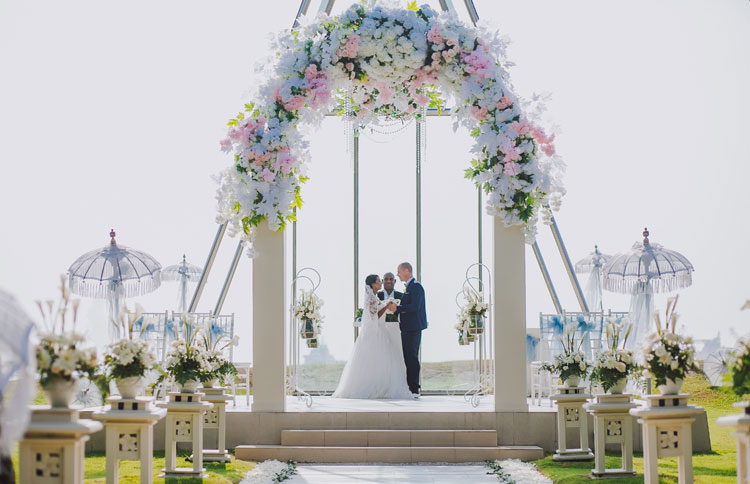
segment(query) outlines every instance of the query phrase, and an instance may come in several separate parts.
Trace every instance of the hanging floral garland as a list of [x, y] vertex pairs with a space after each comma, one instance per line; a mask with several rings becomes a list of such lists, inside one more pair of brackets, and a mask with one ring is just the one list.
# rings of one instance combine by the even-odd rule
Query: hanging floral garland
[[406, 10], [371, 4], [354, 4], [336, 19], [321, 14], [308, 26], [278, 35], [272, 48], [275, 58], [266, 65], [267, 80], [259, 86], [255, 103], [246, 104], [243, 112], [229, 122], [228, 136], [221, 141], [221, 150], [234, 154], [234, 163], [219, 176], [219, 221], [228, 222], [229, 230], [252, 244], [255, 229], [265, 220], [270, 230], [281, 231], [294, 217], [294, 209], [303, 206], [300, 192], [309, 159], [309, 144], [301, 129], [320, 125], [327, 113], [334, 111], [363, 126], [379, 117], [407, 119], [420, 116], [426, 107], [444, 109], [447, 95], [453, 102], [451, 113], [456, 130], [460, 124], [468, 129], [475, 140], [472, 151], [474, 157], [465, 175], [486, 192], [488, 214], [501, 218], [506, 226], [523, 225], [528, 239], [533, 241], [538, 215], [558, 206], [564, 191], [558, 177], [562, 163], [555, 154], [553, 136], [527, 117], [535, 108], [524, 106], [511, 89], [504, 43], [484, 29], [468, 27], [451, 14], [438, 14], [428, 6], [417, 7], [412, 2]]

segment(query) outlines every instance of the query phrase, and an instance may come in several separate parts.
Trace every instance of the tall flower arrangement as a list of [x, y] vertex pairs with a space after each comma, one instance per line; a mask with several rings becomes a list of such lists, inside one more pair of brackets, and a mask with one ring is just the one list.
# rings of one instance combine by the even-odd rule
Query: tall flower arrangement
[[601, 384], [605, 392], [622, 393], [628, 377], [639, 371], [631, 350], [625, 348], [632, 327], [627, 320], [618, 322], [615, 318], [610, 318], [606, 326], [605, 333], [607, 346], [598, 354], [591, 373], [591, 380]]
[[560, 379], [568, 386], [577, 386], [581, 378], [586, 378], [591, 367], [591, 364], [586, 359], [585, 353], [581, 350], [583, 339], [577, 341], [576, 336], [577, 329], [574, 325], [566, 324], [563, 330], [563, 334], [559, 337], [562, 345], [562, 352], [554, 356], [553, 362], [545, 362], [540, 369], [551, 373], [559, 375]]
[[538, 213], [557, 207], [564, 190], [559, 180], [562, 164], [555, 154], [554, 137], [530, 118], [541, 115], [538, 99], [526, 107], [511, 90], [504, 44], [496, 34], [468, 26], [449, 14], [438, 14], [428, 6], [400, 9], [356, 3], [336, 18], [321, 15], [306, 27], [280, 34], [271, 47], [275, 57], [266, 63], [266, 78], [251, 102], [230, 122], [227, 137], [220, 142], [222, 151], [234, 154], [231, 166], [219, 176], [219, 220], [229, 222], [230, 231], [241, 233], [246, 241], [252, 242], [256, 227], [265, 221], [271, 230], [282, 230], [294, 217], [294, 209], [302, 206], [300, 187], [307, 179], [305, 166], [310, 157], [309, 144], [301, 134], [304, 125], [318, 126], [329, 111], [334, 110], [363, 126], [378, 117], [418, 117], [426, 107], [443, 108], [446, 96], [453, 98], [454, 128], [463, 125], [475, 140], [472, 150], [474, 158], [465, 175], [488, 194], [487, 212], [502, 219], [507, 226], [523, 225], [529, 238], [533, 238]]
[[[104, 356], [105, 371], [110, 379], [114, 379], [121, 395], [125, 398], [133, 398], [142, 392], [145, 386], [145, 376], [147, 372], [158, 369], [157, 359], [153, 349], [149, 347], [148, 342], [135, 336], [134, 329], [136, 323], [142, 319], [143, 308], [136, 304], [135, 310], [131, 311], [127, 307], [123, 307], [119, 315], [119, 319], [111, 323], [118, 327], [118, 333], [126, 336], [109, 345]], [[147, 329], [142, 327], [141, 334]]]
[[201, 378], [204, 386], [212, 386], [218, 381], [223, 381], [226, 377], [237, 375], [237, 370], [233, 363], [224, 357], [224, 351], [231, 346], [236, 346], [239, 338], [235, 335], [231, 339], [219, 331], [215, 331], [212, 322], [209, 322], [202, 332], [202, 339], [203, 345], [206, 350], [207, 367]]
[[[750, 394], [750, 337], [739, 338], [738, 343], [734, 350], [730, 354], [729, 368], [731, 379], [731, 387], [733, 392], [739, 396]], [[748, 300], [741, 309], [746, 310], [750, 309], [750, 300]]]
[[100, 384], [97, 362], [97, 354], [95, 348], [85, 346], [85, 336], [75, 331], [80, 300], [71, 298], [71, 293], [65, 277], [61, 275], [60, 298], [56, 303], [54, 300], [36, 301], [43, 319], [45, 329], [40, 335], [40, 340], [36, 350], [37, 369], [41, 385], [47, 395], [48, 400], [52, 406], [66, 407], [71, 403], [77, 379], [87, 377]]
[[186, 316], [181, 319], [182, 333], [180, 338], [172, 342], [168, 355], [165, 369], [168, 376], [182, 387], [184, 392], [193, 392], [197, 387], [199, 382], [205, 379], [207, 371], [210, 367], [206, 348], [199, 344], [199, 339], [200, 330], [194, 321]]
[[654, 314], [657, 329], [655, 333], [650, 334], [647, 338], [644, 349], [645, 368], [644, 375], [653, 378], [656, 385], [663, 394], [669, 394], [678, 393], [684, 379], [690, 371], [698, 371], [699, 369], [694, 361], [694, 349], [691, 336], [686, 337], [676, 333], [676, 324], [679, 316], [675, 311], [678, 298], [674, 297], [668, 300], [663, 324], [658, 313]]

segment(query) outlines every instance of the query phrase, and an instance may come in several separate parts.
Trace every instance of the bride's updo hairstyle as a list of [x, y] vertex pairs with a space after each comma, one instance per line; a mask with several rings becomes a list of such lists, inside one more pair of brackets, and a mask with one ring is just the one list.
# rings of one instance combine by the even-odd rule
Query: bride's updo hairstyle
[[376, 274], [372, 274], [367, 276], [365, 280], [365, 284], [369, 286], [372, 290], [372, 285], [376, 282], [379, 276]]

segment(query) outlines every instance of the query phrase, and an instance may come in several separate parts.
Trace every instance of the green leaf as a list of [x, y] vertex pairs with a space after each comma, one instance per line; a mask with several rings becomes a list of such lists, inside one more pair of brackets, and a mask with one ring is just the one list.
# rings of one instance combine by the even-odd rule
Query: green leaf
[[417, 5], [416, 0], [412, 1], [407, 3], [407, 10], [417, 12], [419, 9]]

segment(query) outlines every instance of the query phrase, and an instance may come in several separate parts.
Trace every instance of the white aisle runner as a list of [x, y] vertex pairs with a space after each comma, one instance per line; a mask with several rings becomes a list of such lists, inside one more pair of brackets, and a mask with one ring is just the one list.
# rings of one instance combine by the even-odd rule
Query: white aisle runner
[[499, 484], [496, 476], [487, 473], [489, 469], [483, 464], [464, 465], [338, 465], [298, 464], [296, 475], [292, 476], [285, 484], [337, 484], [349, 483], [420, 484]]

